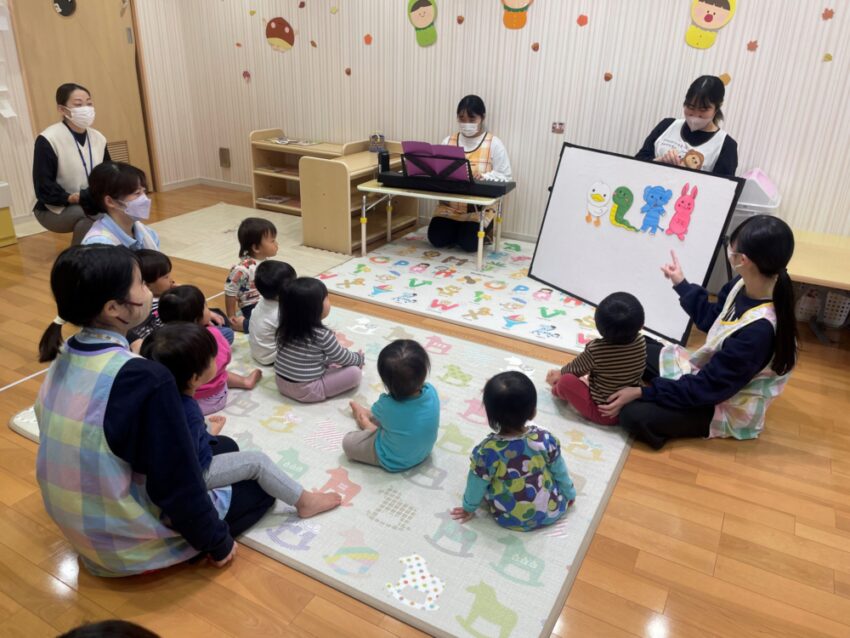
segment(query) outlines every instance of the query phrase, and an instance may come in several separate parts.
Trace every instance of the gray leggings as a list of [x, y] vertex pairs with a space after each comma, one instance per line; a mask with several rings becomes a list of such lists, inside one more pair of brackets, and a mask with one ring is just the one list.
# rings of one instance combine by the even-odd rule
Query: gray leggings
[[60, 233], [73, 233], [72, 240], [72, 245], [79, 245], [93, 224], [94, 219], [87, 216], [80, 205], [68, 205], [59, 214], [46, 210], [34, 209], [34, 214], [38, 222], [49, 231]]
[[239, 451], [230, 453], [219, 454], [214, 456], [209, 467], [204, 474], [205, 483], [208, 489], [227, 486], [243, 481], [250, 480], [256, 481], [266, 493], [290, 505], [294, 505], [299, 500], [304, 488], [276, 466], [266, 454], [256, 451]]

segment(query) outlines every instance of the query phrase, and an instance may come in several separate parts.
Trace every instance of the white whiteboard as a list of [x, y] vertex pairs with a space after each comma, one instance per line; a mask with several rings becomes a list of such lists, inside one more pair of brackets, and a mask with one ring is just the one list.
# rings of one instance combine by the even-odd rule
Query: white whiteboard
[[[683, 343], [687, 340], [690, 322], [668, 280], [664, 278], [659, 266], [670, 261], [670, 249], [675, 250], [686, 276], [692, 282], [705, 284], [744, 181], [627, 157], [565, 143], [563, 148], [529, 274], [533, 278], [594, 305], [612, 292], [625, 291], [634, 294], [644, 306], [646, 329], [672, 341]], [[687, 183], [686, 197], [696, 192], [689, 221], [686, 225], [687, 201], [678, 202]], [[655, 200], [650, 206], [644, 198], [646, 187], [655, 188], [648, 196]], [[613, 224], [622, 221], [645, 232]], [[658, 218], [657, 231], [652, 236], [651, 229]], [[664, 204], [656, 199], [660, 195], [662, 202], [669, 192], [669, 200]], [[629, 191], [634, 198], [628, 207]], [[682, 237], [667, 232], [682, 232]]]

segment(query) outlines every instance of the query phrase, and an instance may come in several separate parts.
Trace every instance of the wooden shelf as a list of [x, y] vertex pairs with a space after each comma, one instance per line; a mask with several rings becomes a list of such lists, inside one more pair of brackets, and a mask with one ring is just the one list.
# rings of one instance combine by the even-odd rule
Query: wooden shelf
[[278, 179], [288, 180], [297, 182], [300, 180], [297, 169], [291, 169], [287, 168], [287, 170], [278, 172], [260, 168], [253, 170], [254, 175], [256, 175]]
[[301, 203], [299, 199], [292, 199], [283, 204], [279, 204], [267, 203], [259, 200], [255, 200], [255, 207], [278, 212], [289, 213], [298, 215], [302, 215]]
[[327, 143], [322, 143], [304, 146], [295, 144], [278, 144], [268, 141], [268, 138], [281, 137], [282, 135], [268, 135], [266, 139], [252, 140], [252, 147], [256, 149], [296, 155], [303, 155], [328, 158], [340, 156], [343, 152], [343, 145]]

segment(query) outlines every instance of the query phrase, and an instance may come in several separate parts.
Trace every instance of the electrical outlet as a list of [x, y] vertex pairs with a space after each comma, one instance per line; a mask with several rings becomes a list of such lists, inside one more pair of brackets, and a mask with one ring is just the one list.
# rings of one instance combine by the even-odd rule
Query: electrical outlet
[[222, 147], [219, 150], [219, 163], [221, 168], [230, 168], [231, 164], [230, 149]]

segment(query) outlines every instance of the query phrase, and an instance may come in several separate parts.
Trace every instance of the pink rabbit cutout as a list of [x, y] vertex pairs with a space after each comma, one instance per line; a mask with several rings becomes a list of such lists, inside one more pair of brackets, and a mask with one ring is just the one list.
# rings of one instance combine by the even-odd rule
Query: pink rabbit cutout
[[689, 183], [685, 183], [680, 196], [675, 203], [675, 213], [668, 226], [665, 234], [672, 235], [676, 235], [679, 239], [683, 241], [688, 231], [692, 213], [695, 205], [695, 199], [698, 193], [698, 189], [695, 185], [689, 195], [688, 193]]

